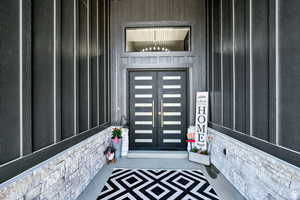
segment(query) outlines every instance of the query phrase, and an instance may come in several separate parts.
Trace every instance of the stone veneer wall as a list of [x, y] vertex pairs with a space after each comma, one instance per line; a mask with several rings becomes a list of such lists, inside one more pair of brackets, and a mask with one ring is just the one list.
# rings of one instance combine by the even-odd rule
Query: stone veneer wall
[[111, 128], [107, 128], [99, 133], [64, 151], [44, 162], [30, 169], [8, 181], [0, 185], [0, 200], [75, 200], [86, 187], [105, 163], [105, 158], [103, 153], [110, 142], [111, 132]]
[[[300, 200], [300, 169], [288, 163], [239, 141], [209, 128], [209, 134], [213, 136], [211, 150], [211, 161], [221, 172], [237, 189], [246, 199], [251, 200]], [[227, 154], [224, 155], [223, 151], [226, 147]]]

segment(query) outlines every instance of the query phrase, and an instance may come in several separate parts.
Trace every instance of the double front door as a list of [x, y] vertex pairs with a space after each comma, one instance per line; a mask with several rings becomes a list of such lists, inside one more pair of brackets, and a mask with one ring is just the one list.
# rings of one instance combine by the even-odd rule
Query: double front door
[[130, 149], [143, 150], [181, 150], [186, 149], [185, 136], [187, 129], [187, 78], [186, 71], [130, 71], [129, 75], [130, 97], [129, 101], [130, 109]]

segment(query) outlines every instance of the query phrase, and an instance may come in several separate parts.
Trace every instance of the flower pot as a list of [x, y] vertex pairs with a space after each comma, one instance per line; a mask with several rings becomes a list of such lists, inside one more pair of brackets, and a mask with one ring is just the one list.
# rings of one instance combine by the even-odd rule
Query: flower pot
[[191, 152], [189, 152], [189, 160], [195, 162], [202, 164], [206, 166], [209, 166], [210, 164], [210, 157], [211, 156], [202, 154]]
[[113, 142], [112, 143], [113, 146], [115, 150], [115, 158], [118, 159], [121, 157], [122, 147], [122, 139], [119, 139], [117, 143]]

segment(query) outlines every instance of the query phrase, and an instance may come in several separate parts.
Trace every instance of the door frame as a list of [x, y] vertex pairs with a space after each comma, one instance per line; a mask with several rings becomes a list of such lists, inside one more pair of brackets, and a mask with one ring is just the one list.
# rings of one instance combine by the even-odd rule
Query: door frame
[[[181, 67], [183, 68], [177, 67], [179, 68], [127, 68], [126, 73], [127, 78], [126, 85], [127, 91], [128, 91], [126, 96], [127, 102], [127, 108], [128, 106], [127, 112], [128, 120], [128, 124], [130, 124], [130, 112], [131, 112], [130, 107], [130, 91], [131, 93], [130, 86], [130, 77], [129, 79], [130, 72], [138, 72], [151, 71], [155, 72], [160, 71], [181, 71], [186, 72], [186, 95], [187, 93], [186, 102], [187, 102], [186, 109], [186, 127], [188, 130], [189, 122], [190, 108], [189, 110], [190, 102], [190, 73], [189, 75], [190, 69], [187, 67]], [[132, 142], [133, 142], [132, 138], [130, 134], [130, 125], [129, 126], [129, 131], [128, 135], [129, 139], [129, 150], [147, 150], [156, 151], [167, 150], [162, 148], [163, 149], [151, 148], [145, 149], [145, 147], [138, 147], [132, 148]], [[172, 149], [172, 151], [182, 151], [182, 149]]]

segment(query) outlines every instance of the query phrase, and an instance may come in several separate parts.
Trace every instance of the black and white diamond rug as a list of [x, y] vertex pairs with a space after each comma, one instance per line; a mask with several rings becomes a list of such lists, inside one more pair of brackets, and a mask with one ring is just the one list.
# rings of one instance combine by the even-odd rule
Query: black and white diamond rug
[[113, 170], [112, 174], [103, 189], [97, 200], [219, 200], [218, 196], [205, 177], [203, 173], [199, 170], [161, 170], [139, 169], [123, 169], [119, 168]]

